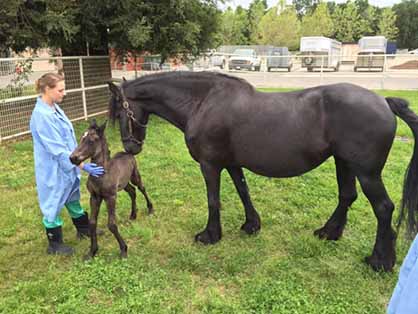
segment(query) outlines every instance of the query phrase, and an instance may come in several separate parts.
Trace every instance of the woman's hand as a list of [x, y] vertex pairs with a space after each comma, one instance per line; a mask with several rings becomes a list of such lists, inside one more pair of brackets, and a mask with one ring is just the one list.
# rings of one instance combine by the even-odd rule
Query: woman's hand
[[80, 169], [85, 171], [86, 172], [90, 175], [94, 177], [98, 177], [102, 176], [105, 172], [103, 167], [102, 166], [98, 166], [94, 163], [81, 163], [79, 166]]

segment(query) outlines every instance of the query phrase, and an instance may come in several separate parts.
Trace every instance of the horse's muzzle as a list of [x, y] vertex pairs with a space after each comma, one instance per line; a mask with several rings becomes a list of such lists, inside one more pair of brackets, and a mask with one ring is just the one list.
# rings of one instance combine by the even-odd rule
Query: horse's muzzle
[[75, 156], [71, 155], [69, 158], [72, 164], [77, 165], [77, 166], [80, 165], [81, 161], [77, 156]]
[[140, 145], [131, 141], [126, 141], [128, 142], [123, 142], [124, 149], [127, 153], [135, 155], [141, 152], [142, 150], [142, 144]]

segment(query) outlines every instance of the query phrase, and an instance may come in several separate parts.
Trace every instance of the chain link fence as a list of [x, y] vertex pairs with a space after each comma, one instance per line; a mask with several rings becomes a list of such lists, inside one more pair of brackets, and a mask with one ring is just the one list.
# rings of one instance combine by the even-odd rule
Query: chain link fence
[[162, 68], [158, 63], [146, 62], [137, 69], [129, 71], [117, 68], [111, 70], [109, 56], [97, 57], [61, 57], [28, 59], [16, 58], [0, 59], [0, 142], [29, 133], [29, 121], [37, 96], [34, 87], [35, 80], [45, 73], [54, 72], [64, 74], [66, 84], [66, 96], [62, 106], [69, 118], [74, 121], [105, 113], [108, 105], [109, 94], [106, 82], [111, 79], [134, 79], [141, 76], [163, 71], [187, 70], [192, 71], [216, 71], [243, 78], [256, 87], [305, 88], [325, 84], [348, 82], [371, 89], [418, 90], [418, 54], [398, 54], [394, 55], [376, 54], [337, 55], [331, 56], [324, 54], [277, 54], [273, 55], [265, 54], [271, 47], [267, 46], [262, 50], [258, 47], [255, 54], [243, 57], [230, 52], [213, 52], [202, 56], [189, 63], [183, 64], [165, 63]]
[[60, 105], [72, 121], [83, 119], [105, 113], [107, 109], [109, 98], [107, 83], [112, 77], [109, 56], [93, 56], [91, 57], [62, 57], [40, 58], [0, 58], [0, 142], [6, 140], [29, 134], [29, 123], [31, 114], [38, 96], [35, 90], [35, 81], [44, 74], [49, 72], [60, 73], [65, 77], [66, 95], [62, 104]]

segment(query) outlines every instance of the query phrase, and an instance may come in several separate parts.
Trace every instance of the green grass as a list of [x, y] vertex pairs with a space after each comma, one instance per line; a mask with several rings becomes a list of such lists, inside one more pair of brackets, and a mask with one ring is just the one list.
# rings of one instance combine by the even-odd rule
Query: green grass
[[0, 100], [2, 100], [15, 97], [25, 96], [36, 95], [35, 85], [24, 85], [26, 86], [19, 87], [9, 86], [5, 88], [1, 88], [0, 91]]
[[[117, 242], [106, 228], [107, 214], [103, 204], [98, 225], [106, 232], [99, 239], [99, 250], [97, 258], [85, 263], [82, 258], [89, 248], [89, 241], [77, 242], [74, 229], [67, 213], [63, 211], [65, 240], [77, 250], [73, 258], [46, 256], [46, 240], [37, 201], [33, 167], [32, 144], [30, 140], [7, 144], [0, 147], [1, 168], [0, 175], [0, 313], [246, 313], [333, 313], [383, 313], [397, 279], [400, 262], [396, 264], [395, 273], [375, 273], [361, 261], [371, 252], [375, 240], [376, 221], [368, 202], [362, 193], [349, 212], [349, 219], [343, 238], [336, 242], [318, 240], [312, 234], [315, 229], [323, 225], [335, 207], [337, 199], [337, 188], [333, 161], [329, 160], [318, 168], [300, 177], [285, 179], [270, 179], [246, 172], [253, 201], [262, 219], [262, 231], [256, 236], [243, 235], [239, 229], [244, 220], [243, 208], [230, 178], [223, 172], [221, 189], [223, 240], [214, 246], [204, 246], [193, 243], [194, 234], [204, 229], [207, 219], [207, 207], [204, 183], [197, 164], [192, 160], [186, 148], [182, 133], [166, 122], [154, 116], [150, 119], [146, 143], [143, 151], [137, 158], [144, 183], [155, 207], [155, 215], [146, 216], [145, 202], [139, 192], [137, 202], [140, 209], [137, 221], [129, 222], [130, 202], [126, 193], [120, 192], [117, 204], [117, 212], [119, 228], [129, 247], [127, 260], [119, 260]], [[395, 141], [384, 172], [386, 186], [395, 204], [399, 204], [404, 171], [411, 156], [413, 142]], [[106, 132], [112, 153], [122, 150], [117, 128], [108, 128]], [[414, 92], [387, 92], [382, 95], [408, 98], [413, 109], [418, 112], [418, 99]], [[398, 242], [398, 260], [402, 260], [409, 245], [401, 238]], [[82, 204], [88, 209], [88, 193], [85, 187], [86, 175], [82, 180]], [[87, 126], [86, 121], [75, 124], [77, 135], [81, 134]], [[402, 124], [398, 129], [400, 135], [409, 134]]]

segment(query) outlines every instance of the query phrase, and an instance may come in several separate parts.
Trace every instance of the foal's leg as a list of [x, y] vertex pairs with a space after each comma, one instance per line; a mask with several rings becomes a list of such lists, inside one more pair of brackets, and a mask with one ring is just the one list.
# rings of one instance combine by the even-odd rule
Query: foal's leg
[[96, 231], [97, 229], [97, 221], [101, 203], [102, 203], [102, 197], [98, 195], [91, 194], [90, 199], [90, 204], [91, 212], [89, 220], [89, 228], [91, 244], [89, 253], [85, 256], [85, 259], [89, 259], [94, 257], [96, 254], [98, 250], [97, 235]]
[[372, 254], [372, 255], [366, 258], [366, 263], [370, 265], [375, 270], [391, 271], [396, 261], [396, 254], [395, 249], [396, 235], [391, 225], [394, 206], [387, 193], [381, 178], [380, 174], [378, 175], [359, 175], [358, 178], [362, 188], [366, 196], [369, 200], [372, 206], [378, 221], [377, 227], [376, 240]]
[[105, 199], [108, 211], [108, 227], [109, 229], [113, 234], [116, 238], [119, 244], [120, 248], [120, 254], [121, 258], [126, 258], [127, 256], [127, 246], [126, 244], [119, 233], [118, 228], [116, 224], [115, 208], [116, 202], [116, 192], [115, 195], [109, 197]]
[[130, 184], [128, 183], [126, 187], [124, 189], [129, 195], [131, 199], [131, 211], [130, 218], [131, 220], [135, 220], [137, 216], [136, 197], [136, 191], [134, 187]]
[[147, 203], [148, 213], [149, 215], [153, 213], [154, 211], [153, 206], [146, 192], [146, 190], [142, 182], [140, 174], [137, 168], [138, 167], [135, 167], [131, 178], [131, 182], [138, 187], [138, 188], [141, 192], [145, 198]]
[[205, 180], [207, 190], [208, 206], [209, 213], [208, 214], [208, 222], [206, 228], [195, 236], [195, 240], [203, 243], [204, 244], [213, 244], [217, 242], [221, 239], [220, 207], [220, 177], [221, 169], [215, 166], [205, 163], [201, 163], [200, 167]]
[[335, 157], [336, 170], [339, 193], [339, 199], [338, 204], [334, 212], [323, 227], [315, 231], [314, 234], [315, 235], [322, 239], [333, 240], [337, 240], [341, 237], [347, 221], [347, 213], [348, 209], [357, 197], [355, 176], [353, 172], [349, 167], [346, 161]]
[[253, 206], [249, 193], [248, 187], [241, 167], [231, 167], [227, 169], [233, 181], [237, 191], [243, 204], [245, 209], [246, 221], [241, 227], [247, 234], [251, 234], [255, 233], [260, 230], [261, 227], [260, 218], [257, 212]]

